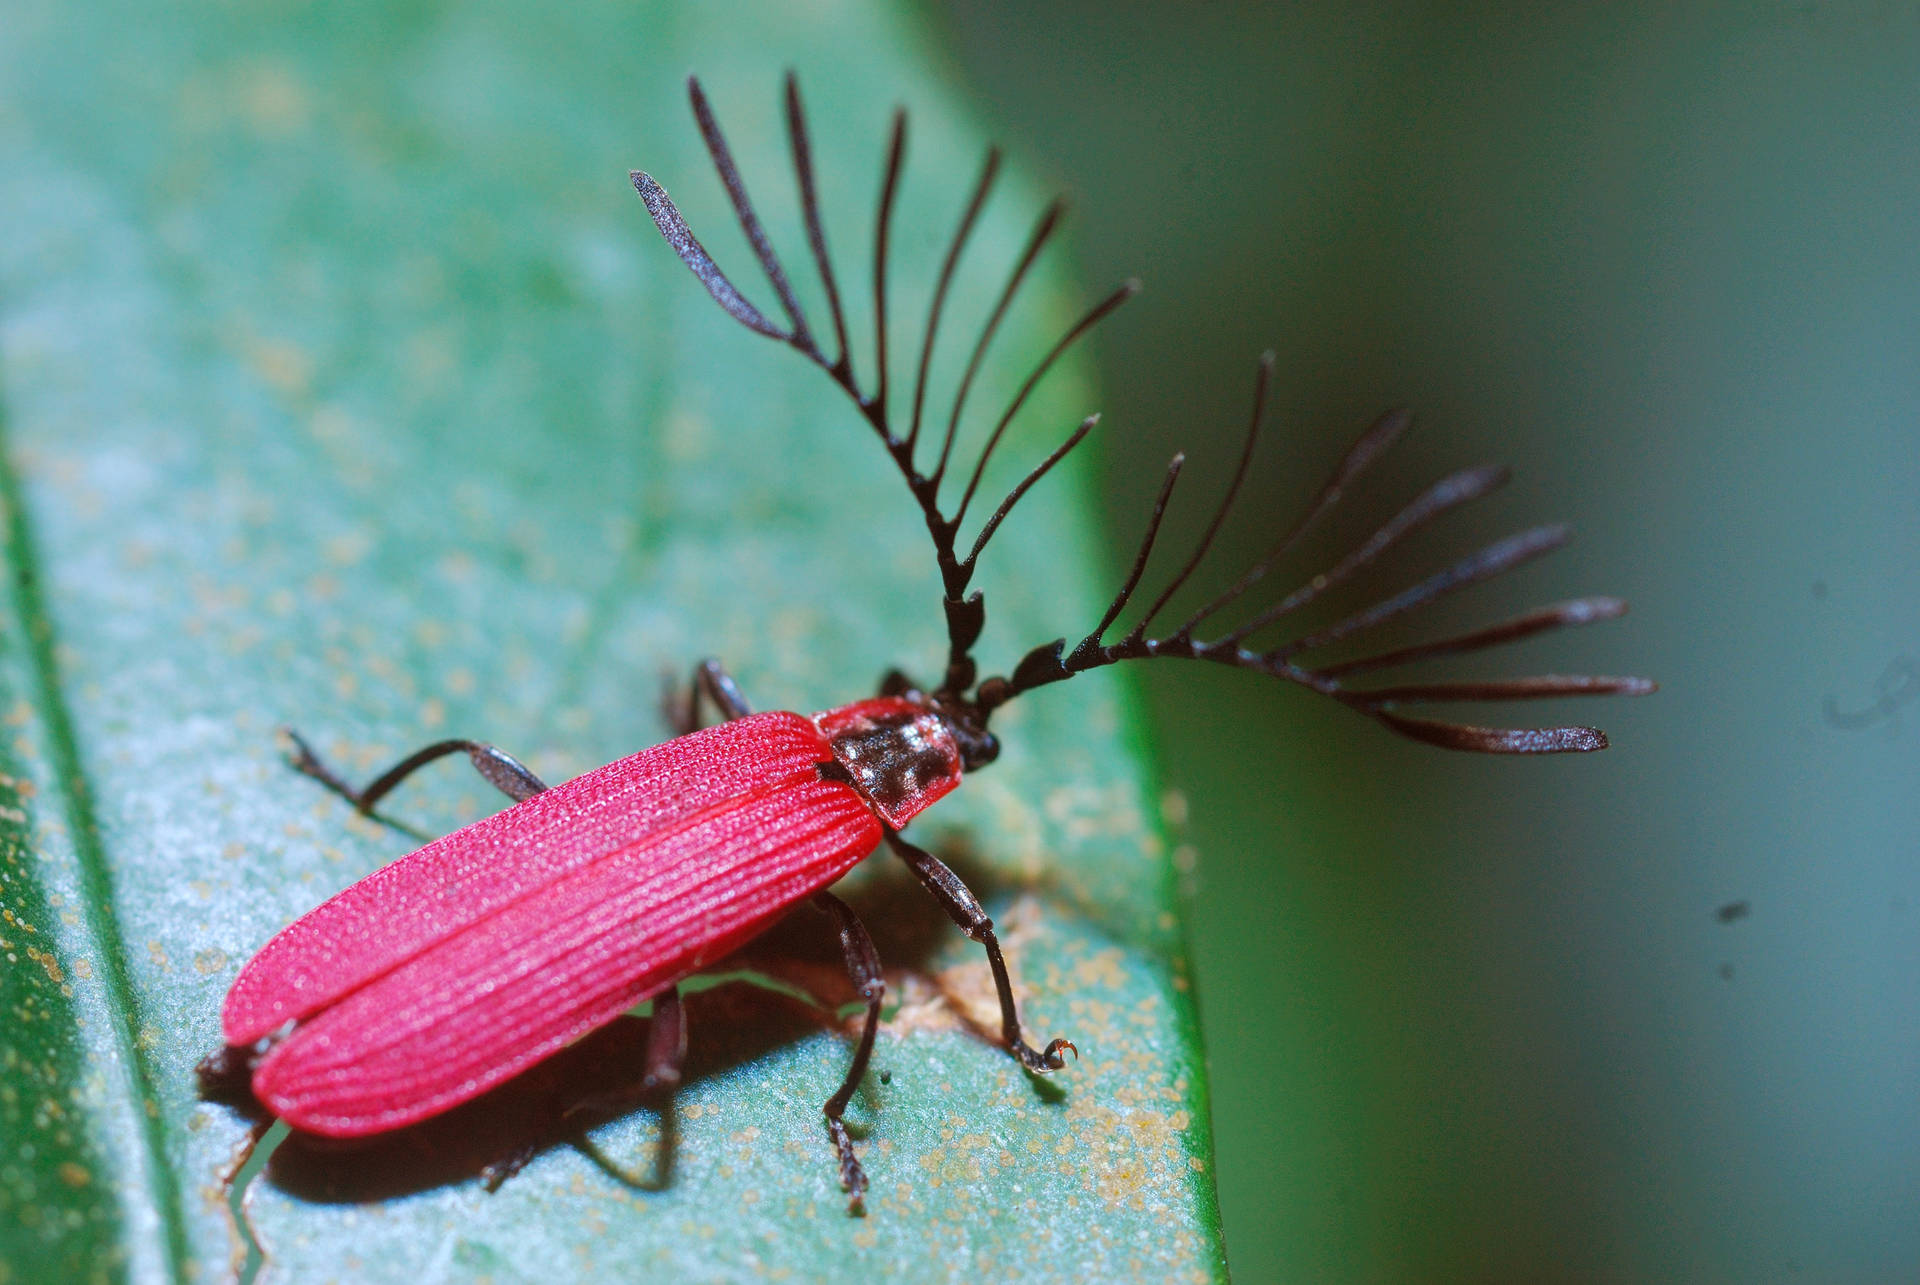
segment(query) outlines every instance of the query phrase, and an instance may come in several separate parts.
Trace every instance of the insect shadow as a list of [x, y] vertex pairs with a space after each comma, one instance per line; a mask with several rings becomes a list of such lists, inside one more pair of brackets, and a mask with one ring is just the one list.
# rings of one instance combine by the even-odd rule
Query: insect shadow
[[[336, 1140], [295, 1133], [274, 1151], [261, 1177], [297, 1199], [329, 1204], [381, 1201], [475, 1180], [503, 1161], [571, 1145], [613, 1181], [635, 1191], [656, 1192], [671, 1188], [678, 1137], [672, 1096], [635, 1097], [632, 1083], [646, 1059], [648, 1019], [628, 1015], [481, 1097], [419, 1124], [364, 1139]], [[836, 1009], [855, 1000], [829, 922], [804, 905], [705, 975], [725, 982], [700, 990], [697, 981], [684, 987], [689, 1035], [682, 1085], [729, 1074], [834, 1024]], [[966, 1001], [943, 985], [931, 965], [956, 936], [953, 924], [903, 867], [878, 860], [846, 897], [875, 928], [876, 945], [889, 970], [922, 974], [946, 997], [961, 1026], [989, 1046], [998, 1046], [998, 1033], [973, 1019]], [[589, 1136], [593, 1129], [636, 1112], [653, 1116], [658, 1130], [640, 1154], [614, 1155]], [[240, 1076], [203, 1078], [202, 1097], [227, 1104], [264, 1127], [271, 1119]], [[954, 842], [954, 866], [990, 902], [1020, 889], [974, 858], [965, 842]], [[1067, 1090], [1039, 1077], [1027, 1077], [1044, 1103], [1063, 1102]], [[877, 1105], [878, 1075], [869, 1074], [856, 1099], [870, 1111]], [[849, 1129], [857, 1139], [867, 1131], [850, 1118]], [[603, 1104], [565, 1114], [571, 1103]], [[819, 1085], [822, 1099], [832, 1088], [830, 1075]]]

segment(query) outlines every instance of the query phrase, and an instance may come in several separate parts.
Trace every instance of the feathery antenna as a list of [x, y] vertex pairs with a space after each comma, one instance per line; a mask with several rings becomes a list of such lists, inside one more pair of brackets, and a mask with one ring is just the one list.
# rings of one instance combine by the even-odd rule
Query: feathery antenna
[[873, 273], [875, 332], [873, 392], [863, 393], [854, 373], [840, 286], [828, 250], [813, 167], [811, 142], [796, 78], [790, 73], [785, 82], [785, 115], [809, 249], [826, 294], [836, 345], [833, 358], [823, 352], [757, 215], [708, 99], [695, 77], [687, 82], [695, 120], [743, 232], [779, 302], [787, 322], [776, 323], [747, 300], [695, 237], [662, 186], [645, 172], [632, 172], [631, 180], [664, 238], [725, 311], [749, 329], [790, 345], [828, 373], [879, 436], [923, 512], [942, 579], [950, 654], [940, 692], [961, 701], [978, 674], [971, 652], [985, 622], [982, 596], [968, 591], [979, 556], [1019, 500], [1089, 434], [1099, 418], [1091, 415], [1005, 496], [983, 525], [964, 558], [955, 552], [958, 533], [996, 447], [1034, 389], [1068, 347], [1139, 289], [1136, 282], [1123, 285], [1068, 330], [1028, 377], [992, 429], [953, 513], [945, 513], [938, 502], [965, 403], [987, 350], [1032, 264], [1058, 225], [1063, 209], [1056, 203], [1044, 213], [977, 340], [960, 382], [931, 475], [917, 468], [929, 372], [952, 279], [1000, 169], [1000, 152], [990, 148], [945, 254], [920, 348], [908, 430], [896, 433], [890, 415], [888, 276], [892, 222], [905, 159], [907, 118], [903, 110], [894, 113], [875, 222]]
[[1242, 491], [1266, 413], [1275, 356], [1261, 357], [1245, 439], [1227, 487], [1190, 556], [1118, 642], [1105, 641], [1141, 586], [1185, 458], [1172, 458], [1128, 574], [1095, 627], [1068, 652], [1064, 638], [1032, 649], [1007, 676], [979, 682], [971, 653], [986, 620], [982, 595], [968, 590], [980, 555], [1021, 498], [1089, 435], [1100, 417], [1091, 414], [1008, 492], [982, 525], [964, 558], [957, 553], [957, 535], [1009, 425], [1063, 353], [1139, 289], [1126, 281], [1087, 312], [1044, 355], [991, 428], [951, 514], [938, 501], [970, 391], [1006, 314], [1064, 213], [1058, 201], [1043, 211], [977, 339], [959, 381], [931, 473], [918, 468], [930, 367], [953, 278], [1001, 167], [1000, 152], [989, 149], [944, 255], [919, 348], [907, 429], [897, 433], [890, 417], [888, 278], [892, 221], [905, 160], [907, 117], [893, 113], [874, 228], [874, 369], [871, 394], [863, 392], [855, 375], [842, 299], [823, 228], [806, 118], [796, 79], [787, 75], [784, 110], [808, 245], [831, 315], [835, 355], [823, 351], [755, 210], [708, 100], [695, 78], [687, 84], [696, 122], [748, 244], [775, 293], [786, 322], [774, 322], [744, 296], [699, 243], [660, 184], [641, 171], [630, 176], [659, 231], [720, 306], [746, 328], [792, 346], [829, 375], [877, 433], [923, 513], [942, 579], [950, 656], [937, 696], [984, 731], [993, 710], [1025, 692], [1119, 661], [1170, 657], [1214, 662], [1281, 678], [1325, 695], [1411, 739], [1465, 751], [1524, 754], [1590, 751], [1606, 747], [1606, 735], [1591, 727], [1494, 728], [1408, 716], [1402, 708], [1430, 704], [1649, 693], [1656, 685], [1638, 677], [1567, 675], [1350, 687], [1354, 676], [1499, 646], [1541, 633], [1618, 617], [1627, 609], [1619, 598], [1591, 597], [1564, 602], [1466, 633], [1313, 667], [1295, 658], [1349, 640], [1558, 548], [1570, 537], [1566, 526], [1540, 526], [1496, 542], [1396, 594], [1289, 641], [1256, 648], [1251, 641], [1282, 619], [1343, 586], [1415, 530], [1504, 486], [1505, 467], [1465, 468], [1434, 483], [1327, 569], [1208, 641], [1197, 633], [1271, 575], [1408, 428], [1411, 417], [1399, 409], [1382, 416], [1357, 439], [1296, 519], [1250, 567], [1170, 632], [1152, 637], [1148, 630], [1204, 561]]
[[1641, 695], [1655, 690], [1655, 683], [1636, 677], [1546, 675], [1503, 680], [1436, 682], [1352, 689], [1344, 678], [1445, 655], [1485, 649], [1551, 630], [1613, 618], [1625, 612], [1625, 603], [1609, 597], [1574, 600], [1454, 637], [1321, 666], [1302, 666], [1294, 658], [1359, 635], [1561, 547], [1571, 534], [1565, 525], [1540, 526], [1498, 541], [1409, 587], [1314, 632], [1259, 650], [1246, 643], [1278, 620], [1341, 585], [1414, 530], [1501, 487], [1509, 475], [1504, 467], [1465, 468], [1433, 484], [1332, 566], [1239, 625], [1205, 642], [1194, 632], [1268, 575], [1311, 527], [1332, 510], [1352, 483], [1404, 433], [1411, 420], [1399, 410], [1382, 417], [1360, 437], [1294, 523], [1243, 575], [1169, 634], [1150, 638], [1146, 630], [1203, 559], [1241, 490], [1264, 412], [1272, 365], [1271, 353], [1262, 357], [1246, 441], [1223, 499], [1184, 566], [1121, 641], [1107, 645], [1105, 635], [1124, 611], [1149, 562], [1183, 457], [1176, 454], [1155, 500], [1134, 564], [1101, 620], [1069, 653], [1061, 639], [1028, 652], [1009, 677], [983, 681], [976, 700], [987, 712], [1026, 691], [1119, 661], [1169, 657], [1216, 662], [1284, 679], [1326, 695], [1411, 739], [1470, 752], [1531, 754], [1605, 749], [1606, 735], [1592, 727], [1492, 728], [1406, 716], [1398, 708], [1426, 703], [1523, 700], [1581, 695]]

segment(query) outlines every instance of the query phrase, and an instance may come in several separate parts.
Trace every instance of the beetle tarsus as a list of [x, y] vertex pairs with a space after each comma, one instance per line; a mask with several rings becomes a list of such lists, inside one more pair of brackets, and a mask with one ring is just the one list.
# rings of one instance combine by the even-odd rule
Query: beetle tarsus
[[855, 1154], [842, 1116], [868, 1066], [876, 1037], [885, 988], [880, 962], [869, 933], [849, 906], [831, 893], [823, 891], [814, 895], [815, 904], [835, 918], [847, 969], [858, 996], [868, 1004], [859, 1044], [842, 1084], [823, 1107], [839, 1162], [841, 1186], [849, 1193], [849, 1214], [864, 1213], [863, 1198], [868, 1182]]
[[507, 1181], [523, 1170], [547, 1145], [543, 1142], [533, 1142], [522, 1145], [503, 1157], [482, 1167], [481, 1174], [483, 1188], [490, 1194], [495, 1193]]
[[369, 809], [362, 804], [360, 793], [327, 767], [303, 737], [292, 728], [283, 726], [280, 731], [292, 745], [294, 751], [289, 760], [294, 769], [314, 779], [355, 806], [357, 810], [365, 812]]
[[850, 1215], [864, 1215], [864, 1196], [868, 1186], [868, 1180], [854, 1151], [851, 1138], [842, 1120], [828, 1117], [828, 1129], [838, 1157], [841, 1188], [848, 1193], [848, 1211]]

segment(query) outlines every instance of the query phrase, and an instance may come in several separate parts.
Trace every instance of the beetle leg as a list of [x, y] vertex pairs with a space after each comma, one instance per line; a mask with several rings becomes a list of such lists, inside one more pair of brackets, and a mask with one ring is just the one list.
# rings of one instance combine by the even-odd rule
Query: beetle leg
[[670, 1093], [680, 1083], [687, 1046], [684, 1009], [677, 986], [671, 986], [654, 996], [645, 1049], [642, 1079], [632, 1089], [587, 1095], [562, 1108], [551, 1106], [550, 1134], [523, 1145], [484, 1167], [481, 1174], [486, 1191], [495, 1191], [547, 1147], [570, 1136], [576, 1116], [623, 1110], [646, 1098]]
[[677, 986], [670, 986], [654, 996], [645, 1049], [642, 1075], [638, 1083], [627, 1089], [583, 1096], [565, 1108], [560, 1114], [564, 1120], [586, 1113], [622, 1110], [656, 1094], [669, 1094], [680, 1083], [687, 1044], [684, 1007]]
[[673, 691], [670, 677], [663, 702], [668, 721], [677, 735], [687, 735], [701, 728], [701, 700], [703, 695], [722, 716], [722, 721], [730, 721], [750, 715], [753, 711], [734, 680], [717, 659], [709, 657], [696, 664], [688, 693], [683, 701]]
[[700, 695], [704, 694], [725, 721], [732, 721], [750, 715], [752, 710], [734, 680], [717, 659], [709, 657], [697, 664], [694, 675], [691, 706], [697, 719]]
[[498, 1159], [485, 1165], [480, 1172], [483, 1188], [490, 1194], [497, 1191], [506, 1181], [515, 1176], [549, 1144], [543, 1140], [522, 1145]]
[[849, 1212], [860, 1212], [868, 1181], [855, 1154], [843, 1120], [844, 1112], [867, 1068], [875, 1041], [885, 987], [880, 962], [869, 934], [849, 906], [829, 892], [815, 893], [814, 902], [835, 918], [848, 971], [860, 998], [868, 1004], [865, 1022], [851, 1065], [840, 1087], [823, 1107], [839, 1163], [841, 1185], [849, 1194]]
[[1002, 1039], [1009, 1052], [1028, 1070], [1040, 1074], [1064, 1068], [1064, 1050], [1079, 1055], [1076, 1046], [1068, 1040], [1055, 1038], [1039, 1051], [1025, 1043], [1007, 968], [990, 919], [974, 895], [951, 869], [930, 853], [902, 839], [896, 832], [888, 831], [887, 841], [961, 929], [985, 948], [998, 995], [1002, 1017]]
[[671, 986], [655, 996], [650, 1021], [641, 1089], [643, 1093], [671, 1090], [679, 1084], [687, 1046], [686, 1026], [683, 1006], [677, 986]]
[[358, 791], [323, 763], [300, 734], [287, 727], [284, 731], [296, 749], [291, 765], [352, 803], [360, 813], [370, 815], [377, 802], [419, 768], [455, 752], [466, 752], [478, 772], [489, 782], [518, 803], [548, 788], [533, 772], [511, 756], [489, 744], [468, 740], [447, 740], [428, 745], [393, 766]]

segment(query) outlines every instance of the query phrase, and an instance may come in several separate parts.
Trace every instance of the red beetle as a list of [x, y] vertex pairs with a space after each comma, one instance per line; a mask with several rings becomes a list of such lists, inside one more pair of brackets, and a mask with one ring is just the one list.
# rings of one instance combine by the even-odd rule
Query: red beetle
[[[788, 320], [777, 324], [747, 301], [701, 247], [660, 185], [642, 172], [630, 176], [660, 231], [724, 310], [751, 329], [794, 346], [851, 396], [896, 463], [926, 518], [942, 579], [950, 648], [943, 679], [929, 691], [891, 673], [877, 696], [814, 715], [752, 712], [716, 661], [698, 667], [677, 738], [550, 789], [514, 758], [478, 741], [442, 741], [415, 753], [360, 790], [347, 785], [296, 738], [296, 765], [367, 812], [417, 767], [460, 751], [516, 805], [427, 845], [350, 887], [276, 935], [238, 974], [221, 1014], [227, 1050], [204, 1066], [209, 1077], [245, 1073], [259, 1102], [299, 1131], [333, 1137], [373, 1135], [433, 1117], [520, 1073], [650, 998], [655, 1003], [642, 1086], [676, 1083], [685, 1033], [676, 983], [722, 958], [809, 897], [836, 918], [848, 969], [868, 1011], [850, 1069], [823, 1109], [845, 1187], [856, 1205], [867, 1183], [840, 1117], [864, 1071], [875, 1039], [884, 984], [873, 944], [852, 910], [825, 889], [886, 842], [987, 955], [999, 995], [1004, 1046], [1031, 1073], [1061, 1070], [1072, 1043], [1057, 1038], [1036, 1049], [1025, 1040], [992, 921], [953, 871], [899, 834], [912, 818], [997, 756], [992, 714], [1021, 693], [1115, 661], [1171, 656], [1243, 667], [1308, 686], [1414, 739], [1479, 752], [1538, 753], [1603, 749], [1605, 736], [1590, 727], [1498, 729], [1409, 718], [1400, 707], [1426, 702], [1651, 691], [1645, 679], [1574, 676], [1352, 688], [1350, 676], [1619, 615], [1625, 605], [1610, 597], [1573, 600], [1460, 636], [1310, 667], [1299, 659], [1564, 543], [1566, 528], [1545, 526], [1499, 542], [1398, 594], [1282, 645], [1249, 647], [1254, 635], [1350, 578], [1405, 533], [1503, 483], [1504, 469], [1464, 469], [1429, 488], [1329, 569], [1218, 636], [1202, 640], [1197, 630], [1263, 578], [1409, 423], [1402, 412], [1383, 417], [1358, 440], [1302, 515], [1259, 562], [1169, 633], [1149, 637], [1148, 629], [1203, 559], [1241, 487], [1262, 419], [1272, 357], [1263, 358], [1239, 466], [1193, 554], [1123, 637], [1105, 641], [1140, 582], [1182, 461], [1171, 463], [1130, 574], [1096, 627], [1069, 651], [1062, 639], [1031, 650], [1006, 676], [979, 680], [971, 651], [985, 620], [981, 594], [967, 591], [979, 555], [1018, 500], [1092, 430], [1092, 416], [1009, 492], [960, 557], [955, 542], [988, 461], [1014, 415], [1064, 349], [1134, 292], [1131, 282], [1107, 296], [1054, 345], [994, 425], [951, 514], [939, 505], [966, 396], [1005, 311], [1061, 216], [1058, 204], [1045, 211], [975, 345], [930, 472], [916, 464], [930, 357], [956, 262], [999, 169], [991, 150], [962, 215], [933, 296], [906, 432], [896, 432], [889, 411], [885, 273], [892, 210], [904, 153], [905, 115], [895, 114], [875, 232], [876, 391], [861, 393], [850, 362], [840, 293], [819, 216], [808, 136], [796, 86], [788, 77], [785, 108], [806, 231], [830, 309], [837, 355], [822, 350], [760, 225], [698, 81], [689, 82], [693, 112], [740, 222]], [[728, 721], [698, 731], [702, 696]]]

